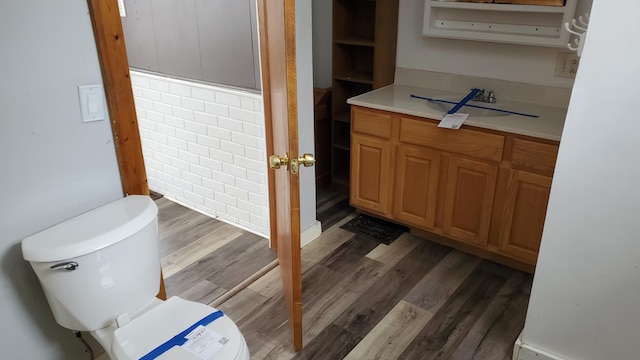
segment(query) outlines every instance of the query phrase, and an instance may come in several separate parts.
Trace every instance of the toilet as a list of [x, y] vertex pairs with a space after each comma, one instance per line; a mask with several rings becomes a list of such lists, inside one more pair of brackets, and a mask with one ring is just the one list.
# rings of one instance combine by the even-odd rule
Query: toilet
[[62, 326], [71, 330], [89, 332], [102, 346], [110, 359], [164, 359], [198, 360], [228, 359], [249, 360], [249, 351], [244, 338], [235, 324], [218, 309], [174, 296], [163, 302], [155, 297], [159, 290], [160, 262], [157, 223], [158, 208], [148, 196], [131, 195], [88, 212], [23, 239], [22, 244], [23, 257], [31, 264], [41, 284], [56, 321]]

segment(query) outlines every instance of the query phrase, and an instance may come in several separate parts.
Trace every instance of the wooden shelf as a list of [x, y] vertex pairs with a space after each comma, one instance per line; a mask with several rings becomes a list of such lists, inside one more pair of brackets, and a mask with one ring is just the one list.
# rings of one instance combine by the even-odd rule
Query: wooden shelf
[[349, 185], [349, 177], [346, 175], [342, 176], [334, 176], [333, 182], [335, 187], [336, 185], [340, 187], [340, 188], [344, 188], [348, 189]]
[[373, 74], [357, 72], [353, 71], [354, 72], [345, 72], [334, 75], [334, 78], [338, 80], [354, 82], [366, 84], [373, 84]]
[[350, 112], [348, 111], [344, 111], [346, 112], [343, 112], [335, 114], [333, 118], [334, 120], [339, 122], [350, 123]]
[[346, 151], [350, 151], [350, 145], [348, 140], [341, 140], [343, 141], [335, 142], [333, 145], [334, 148]]
[[423, 23], [423, 35], [435, 37], [527, 45], [557, 47], [566, 47], [570, 36], [569, 32], [564, 28], [564, 24], [570, 21], [573, 17], [578, 0], [566, 0], [565, 6], [534, 5], [440, 1], [425, 0]]
[[456, 2], [448, 1], [433, 1], [427, 0], [428, 4], [433, 8], [441, 8], [462, 9], [492, 11], [521, 12], [548, 13], [563, 13], [566, 11], [564, 6], [527, 5], [511, 4], [485, 3]]
[[332, 186], [334, 190], [347, 192], [349, 188], [350, 156], [350, 106], [345, 102], [350, 98], [392, 83], [394, 78], [397, 32], [398, 0], [333, 0], [333, 27], [332, 60], [333, 77], [332, 92]]
[[373, 40], [364, 38], [350, 37], [352, 38], [344, 38], [336, 39], [335, 42], [337, 44], [346, 45], [361, 46], [370, 47], [374, 47], [375, 44]]

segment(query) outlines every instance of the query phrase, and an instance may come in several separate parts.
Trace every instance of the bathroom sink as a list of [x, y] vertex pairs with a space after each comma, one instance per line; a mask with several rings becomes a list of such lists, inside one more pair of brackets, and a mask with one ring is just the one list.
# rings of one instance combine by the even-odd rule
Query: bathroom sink
[[[509, 113], [467, 106], [464, 106], [457, 111], [460, 113], [468, 114], [475, 117], [497, 117], [510, 115]], [[446, 113], [456, 105], [442, 102], [426, 101], [427, 106], [435, 110]], [[470, 101], [466, 104], [488, 108], [495, 108], [503, 110], [512, 110], [508, 108], [502, 108], [498, 102], [494, 104], [476, 101]], [[450, 101], [456, 103], [461, 100], [460, 98], [446, 97], [436, 99]]]

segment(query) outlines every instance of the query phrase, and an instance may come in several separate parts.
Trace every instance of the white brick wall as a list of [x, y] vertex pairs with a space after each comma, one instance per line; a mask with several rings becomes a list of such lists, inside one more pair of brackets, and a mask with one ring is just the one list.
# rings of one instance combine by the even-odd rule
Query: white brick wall
[[149, 185], [150, 189], [182, 204], [221, 220], [241, 227], [265, 237], [269, 235], [267, 173], [262, 96], [256, 93], [175, 79], [131, 70], [131, 77]]

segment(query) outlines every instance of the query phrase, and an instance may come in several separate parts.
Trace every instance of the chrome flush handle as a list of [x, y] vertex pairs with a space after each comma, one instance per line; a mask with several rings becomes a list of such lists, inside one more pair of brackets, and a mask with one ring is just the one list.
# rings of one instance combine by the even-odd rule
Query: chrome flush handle
[[62, 262], [64, 263], [59, 263], [52, 266], [50, 268], [54, 270], [64, 270], [71, 271], [76, 270], [79, 266], [80, 265], [76, 262]]

